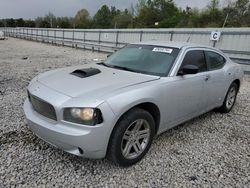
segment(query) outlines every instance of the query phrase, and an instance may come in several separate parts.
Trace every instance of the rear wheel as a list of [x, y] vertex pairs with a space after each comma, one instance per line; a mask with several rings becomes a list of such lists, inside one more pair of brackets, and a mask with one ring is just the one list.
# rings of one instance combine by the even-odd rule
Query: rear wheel
[[218, 107], [218, 111], [223, 113], [227, 113], [231, 111], [236, 101], [236, 99], [238, 91], [238, 85], [236, 83], [232, 83], [229, 88], [226, 96], [224, 100], [223, 104], [219, 109]]
[[108, 151], [107, 157], [112, 161], [121, 166], [129, 166], [134, 164], [141, 160], [145, 155], [149, 149], [151, 145], [155, 132], [155, 125], [154, 120], [151, 114], [144, 110], [138, 108], [134, 108], [126, 113], [119, 121], [116, 126], [111, 136]]

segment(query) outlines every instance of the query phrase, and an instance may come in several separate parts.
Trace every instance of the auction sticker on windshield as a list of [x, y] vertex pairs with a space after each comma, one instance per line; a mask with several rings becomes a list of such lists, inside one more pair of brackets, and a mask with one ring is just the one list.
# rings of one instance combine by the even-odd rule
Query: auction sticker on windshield
[[151, 51], [158, 52], [167, 53], [171, 54], [173, 50], [174, 49], [166, 48], [161, 48], [157, 47], [155, 48]]

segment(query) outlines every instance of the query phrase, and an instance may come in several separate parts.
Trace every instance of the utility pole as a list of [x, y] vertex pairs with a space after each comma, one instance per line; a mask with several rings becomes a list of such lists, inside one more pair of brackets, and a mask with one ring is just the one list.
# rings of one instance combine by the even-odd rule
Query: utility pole
[[228, 19], [229, 13], [227, 13], [227, 15], [223, 24], [222, 28], [224, 28]]

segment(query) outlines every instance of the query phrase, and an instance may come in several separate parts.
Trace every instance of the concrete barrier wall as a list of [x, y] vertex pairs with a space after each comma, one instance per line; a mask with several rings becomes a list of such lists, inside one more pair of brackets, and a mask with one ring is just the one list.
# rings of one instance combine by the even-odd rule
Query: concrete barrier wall
[[[102, 51], [113, 52], [128, 43], [153, 40], [166, 41], [181, 41], [197, 43], [212, 46], [218, 48], [228, 54], [231, 58], [239, 60], [247, 64], [250, 64], [250, 28], [210, 28], [178, 29], [101, 29], [103, 30], [95, 29], [58, 29], [36, 28], [1, 28], [5, 33], [8, 36], [33, 40], [51, 43], [59, 44]], [[216, 31], [222, 32], [219, 41], [210, 41], [211, 32]]]

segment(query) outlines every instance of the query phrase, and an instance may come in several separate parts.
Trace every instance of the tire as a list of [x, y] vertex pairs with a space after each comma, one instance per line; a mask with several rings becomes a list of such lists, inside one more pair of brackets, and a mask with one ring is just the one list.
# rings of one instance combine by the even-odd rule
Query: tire
[[222, 106], [217, 109], [217, 111], [221, 112], [222, 113], [229, 113], [232, 109], [233, 108], [236, 101], [237, 96], [238, 92], [238, 85], [236, 83], [232, 83], [229, 88], [226, 95]]
[[108, 148], [107, 154], [107, 158], [116, 164], [125, 167], [130, 166], [138, 162], [145, 156], [149, 149], [152, 143], [153, 138], [155, 134], [155, 123], [152, 115], [148, 112], [139, 108], [135, 108], [130, 110], [122, 116], [116, 125], [111, 135]]

